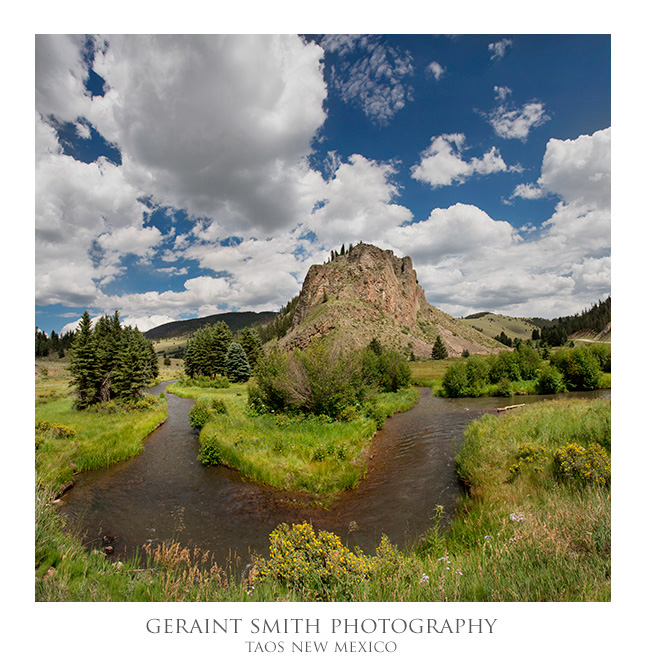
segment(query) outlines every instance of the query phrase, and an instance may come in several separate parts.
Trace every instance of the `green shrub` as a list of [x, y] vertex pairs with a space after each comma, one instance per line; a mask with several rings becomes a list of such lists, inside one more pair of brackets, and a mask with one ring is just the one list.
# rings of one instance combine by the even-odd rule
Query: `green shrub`
[[393, 350], [384, 350], [378, 357], [378, 368], [379, 372], [378, 387], [380, 391], [391, 392], [395, 392], [410, 385], [411, 377], [411, 371], [407, 361], [403, 355]]
[[[445, 394], [449, 397], [456, 398], [469, 396], [471, 390], [467, 373], [466, 364], [462, 361], [450, 365], [445, 374], [442, 381], [442, 387]], [[468, 360], [474, 359], [470, 356]]]
[[490, 364], [487, 358], [482, 356], [470, 356], [466, 361], [466, 373], [470, 390], [469, 395], [477, 396], [482, 394], [485, 387], [489, 379]]
[[596, 390], [601, 384], [601, 370], [597, 356], [587, 347], [576, 347], [568, 350], [563, 349], [555, 353], [551, 358], [552, 364], [559, 369], [564, 376], [566, 385], [569, 390], [582, 391]]
[[317, 414], [326, 414], [336, 419], [344, 408], [355, 403], [360, 399], [362, 390], [361, 365], [358, 355], [352, 351], [335, 349], [324, 341], [312, 343], [305, 351], [295, 350], [291, 368], [290, 388], [294, 402], [303, 412]]
[[255, 384], [250, 384], [248, 388], [248, 403], [251, 410], [257, 413], [262, 413], [274, 411], [284, 411], [290, 408], [291, 402], [289, 388], [289, 360], [287, 354], [276, 345], [268, 351], [264, 357], [259, 360], [255, 373]]
[[542, 360], [538, 351], [529, 344], [522, 341], [518, 343], [515, 354], [516, 354], [520, 371], [520, 375], [521, 379], [526, 380], [535, 379], [540, 372]]
[[369, 403], [366, 407], [365, 413], [367, 417], [375, 421], [377, 430], [381, 430], [385, 424], [386, 414], [385, 410], [379, 406], [374, 403]]
[[215, 414], [225, 414], [228, 412], [226, 403], [221, 399], [214, 396], [211, 400], [211, 408]]
[[553, 394], [565, 391], [565, 384], [563, 374], [555, 367], [551, 365], [547, 365], [540, 372], [537, 382], [537, 389], [540, 394]]
[[259, 413], [296, 411], [316, 415], [324, 414], [336, 419], [348, 420], [353, 412], [350, 408], [367, 402], [378, 392], [395, 392], [410, 385], [411, 373], [408, 362], [403, 354], [382, 348], [378, 341], [374, 340], [362, 351], [356, 351], [319, 339], [306, 349], [285, 353], [276, 346], [259, 362], [255, 375], [254, 384], [248, 387], [248, 402], [251, 412]]
[[494, 390], [494, 396], [499, 397], [510, 397], [514, 396], [512, 383], [509, 378], [503, 378], [496, 386]]
[[204, 438], [200, 437], [200, 449], [197, 458], [199, 462], [206, 466], [213, 466], [221, 464], [222, 460], [221, 447], [216, 435], [210, 435]]
[[505, 379], [516, 381], [521, 380], [521, 375], [517, 352], [512, 352], [504, 351], [491, 357], [489, 372], [489, 380], [495, 384]]
[[557, 476], [561, 479], [583, 485], [591, 484], [604, 486], [610, 483], [611, 466], [609, 456], [606, 450], [596, 443], [591, 444], [586, 447], [576, 443], [568, 443], [556, 450], [554, 456], [554, 463]]
[[189, 413], [189, 420], [191, 428], [200, 430], [204, 426], [211, 416], [210, 407], [210, 401], [205, 398], [198, 398]]
[[611, 349], [610, 345], [600, 343], [598, 344], [593, 344], [586, 347], [597, 359], [602, 372], [611, 373]]

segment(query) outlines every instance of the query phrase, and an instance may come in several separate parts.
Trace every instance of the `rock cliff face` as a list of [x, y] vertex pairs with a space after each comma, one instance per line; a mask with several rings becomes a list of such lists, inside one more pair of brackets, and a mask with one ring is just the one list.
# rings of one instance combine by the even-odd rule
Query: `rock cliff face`
[[348, 252], [323, 265], [313, 265], [308, 272], [295, 308], [291, 328], [279, 342], [285, 349], [304, 348], [312, 341], [323, 336], [341, 340], [347, 345], [364, 346], [375, 336], [384, 346], [425, 358], [430, 357], [435, 337], [440, 334], [452, 356], [457, 356], [466, 348], [472, 353], [487, 353], [500, 348], [500, 344], [483, 335], [466, 323], [456, 319], [428, 304], [409, 257], [398, 258], [392, 251], [361, 243]]

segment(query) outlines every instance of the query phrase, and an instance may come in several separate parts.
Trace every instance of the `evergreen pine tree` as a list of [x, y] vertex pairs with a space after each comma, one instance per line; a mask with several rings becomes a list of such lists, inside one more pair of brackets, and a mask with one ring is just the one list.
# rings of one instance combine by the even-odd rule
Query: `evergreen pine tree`
[[372, 351], [378, 356], [382, 355], [383, 351], [383, 348], [380, 342], [375, 338], [373, 338], [367, 346], [368, 349]]
[[112, 387], [118, 357], [121, 347], [122, 329], [119, 319], [119, 315], [116, 310], [112, 318], [104, 314], [97, 322], [94, 328], [94, 336], [96, 343], [96, 347], [98, 363], [98, 373], [100, 377], [100, 385], [98, 390], [99, 400], [106, 401], [121, 394], [113, 392]]
[[82, 409], [94, 402], [98, 394], [98, 388], [100, 381], [95, 340], [93, 336], [91, 320], [87, 311], [85, 311], [78, 326], [75, 338], [70, 350], [70, 370], [72, 377], [72, 385], [76, 387], [76, 393], [77, 397], [76, 406]]
[[257, 330], [253, 328], [245, 327], [240, 334], [240, 341], [252, 370], [254, 370], [258, 361], [263, 356], [263, 350], [262, 341]]
[[189, 342], [184, 355], [184, 365], [186, 374], [191, 377], [204, 375], [212, 378], [219, 374], [225, 374], [225, 360], [228, 348], [233, 338], [228, 325], [221, 321], [209, 326], [204, 326], [196, 331]]
[[120, 346], [116, 357], [113, 378], [114, 393], [117, 397], [132, 400], [143, 395], [145, 389], [156, 377], [158, 373], [158, 361], [151, 344], [138, 329], [127, 326], [121, 331]]
[[442, 339], [439, 334], [436, 338], [432, 351], [432, 358], [436, 360], [448, 358], [448, 353], [445, 345]]
[[125, 399], [130, 400], [142, 395], [145, 389], [158, 375], [158, 361], [152, 345], [138, 329], [128, 326], [124, 328], [120, 325], [118, 311], [113, 317], [101, 316], [93, 330], [89, 315], [86, 311], [82, 318], [70, 349], [72, 381], [77, 390], [77, 408], [84, 408], [94, 403], [114, 399]]
[[247, 359], [244, 349], [240, 343], [233, 342], [229, 345], [225, 359], [226, 376], [233, 382], [246, 382], [249, 378], [251, 374], [251, 368]]
[[45, 333], [36, 328], [35, 335], [35, 356], [40, 357], [46, 357], [49, 353], [50, 347], [50, 343]]

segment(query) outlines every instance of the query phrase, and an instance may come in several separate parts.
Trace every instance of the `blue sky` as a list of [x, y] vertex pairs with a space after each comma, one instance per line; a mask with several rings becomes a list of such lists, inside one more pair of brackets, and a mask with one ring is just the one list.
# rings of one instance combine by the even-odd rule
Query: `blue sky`
[[578, 312], [610, 292], [610, 37], [606, 35], [369, 35], [112, 35], [37, 35], [36, 49], [36, 325], [47, 332], [74, 324], [86, 308], [92, 316], [118, 309], [124, 320], [145, 330], [166, 321], [238, 310], [276, 310], [296, 295], [310, 264], [325, 261], [331, 248], [363, 240], [411, 257], [429, 302], [457, 317], [483, 310], [513, 315], [553, 317]]

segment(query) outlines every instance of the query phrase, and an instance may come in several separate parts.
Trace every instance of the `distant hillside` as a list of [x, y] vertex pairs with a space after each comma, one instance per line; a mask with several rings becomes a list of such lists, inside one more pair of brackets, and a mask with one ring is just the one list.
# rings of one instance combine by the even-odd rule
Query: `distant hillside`
[[502, 331], [513, 340], [514, 338], [527, 339], [531, 339], [533, 330], [540, 326], [534, 319], [517, 317], [506, 316], [489, 312], [480, 312], [475, 314], [464, 317], [464, 321], [484, 334], [490, 337], [498, 336]]
[[609, 341], [611, 329], [611, 297], [592, 305], [589, 309], [573, 315], [560, 317], [554, 319], [513, 317], [496, 314], [489, 312], [480, 312], [466, 316], [464, 320], [484, 334], [493, 337], [498, 336], [503, 331], [509, 338], [532, 339], [533, 330], [538, 330], [542, 339], [556, 345], [563, 342], [569, 337], [576, 339], [589, 339]]
[[146, 338], [152, 340], [187, 337], [203, 326], [212, 324], [219, 321], [224, 321], [234, 333], [247, 327], [255, 327], [267, 325], [278, 315], [274, 312], [231, 312], [211, 315], [206, 317], [170, 322], [153, 328], [145, 333]]
[[505, 349], [502, 345], [472, 327], [468, 321], [456, 319], [429, 304], [419, 284], [410, 257], [397, 258], [391, 250], [384, 250], [372, 245], [361, 243], [355, 247], [334, 255], [328, 263], [310, 266], [299, 296], [290, 302], [273, 324], [280, 346], [287, 350], [306, 348], [310, 343], [324, 337], [346, 346], [358, 347], [366, 346], [374, 337], [385, 347], [421, 358], [430, 358], [436, 337], [440, 335], [445, 344], [450, 356], [460, 356], [465, 349], [472, 353], [488, 353]]

